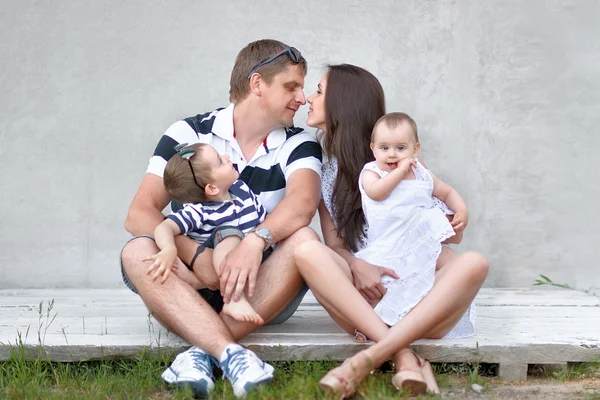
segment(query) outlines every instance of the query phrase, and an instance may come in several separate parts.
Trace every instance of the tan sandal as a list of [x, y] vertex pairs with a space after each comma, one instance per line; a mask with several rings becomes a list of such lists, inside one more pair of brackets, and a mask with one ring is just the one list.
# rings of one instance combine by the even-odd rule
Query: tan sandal
[[[361, 352], [351, 358], [346, 359], [342, 365], [330, 370], [319, 382], [319, 386], [326, 391], [335, 394], [337, 398], [345, 399], [353, 395], [356, 390], [357, 385], [368, 373], [372, 371], [373, 364], [371, 359], [365, 352]], [[356, 372], [362, 367], [353, 365], [352, 358], [357, 357], [365, 357], [368, 370], [363, 376], [361, 376], [363, 371]], [[343, 376], [343, 370], [349, 367], [354, 371], [354, 376], [350, 377]]]
[[403, 370], [399, 371], [393, 376], [392, 381], [393, 386], [399, 390], [408, 389], [413, 396], [427, 392], [436, 394], [440, 394], [440, 390], [435, 378], [435, 375], [430, 363], [408, 348], [401, 351], [409, 351], [415, 356], [419, 364], [420, 368], [419, 370]]
[[355, 336], [354, 341], [358, 343], [367, 343], [371, 341], [368, 337], [357, 329], [355, 329]]

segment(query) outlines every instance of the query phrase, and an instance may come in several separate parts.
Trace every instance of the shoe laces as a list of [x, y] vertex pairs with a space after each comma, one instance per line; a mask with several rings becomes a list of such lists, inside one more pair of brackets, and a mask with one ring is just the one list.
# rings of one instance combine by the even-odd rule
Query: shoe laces
[[248, 356], [246, 350], [242, 349], [237, 350], [232, 353], [230, 349], [226, 349], [227, 355], [226, 371], [227, 375], [233, 381], [237, 381], [238, 377], [242, 374], [249, 368], [248, 363]]
[[192, 361], [194, 368], [195, 368], [204, 372], [209, 376], [212, 376], [212, 368], [211, 357], [207, 354], [201, 351], [197, 350], [192, 350], [188, 352]]

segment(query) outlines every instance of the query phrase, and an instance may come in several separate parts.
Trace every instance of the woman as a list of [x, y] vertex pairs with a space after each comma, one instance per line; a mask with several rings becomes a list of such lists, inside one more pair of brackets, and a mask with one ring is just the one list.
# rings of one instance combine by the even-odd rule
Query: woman
[[[435, 284], [429, 293], [395, 326], [389, 328], [377, 315], [372, 308], [385, 293], [381, 280], [381, 275], [397, 276], [389, 269], [368, 264], [352, 255], [364, 245], [368, 234], [358, 188], [358, 176], [364, 164], [374, 159], [369, 147], [371, 132], [376, 121], [385, 114], [384, 95], [379, 81], [366, 70], [350, 65], [344, 64], [330, 66], [318, 86], [317, 92], [308, 98], [310, 106], [307, 124], [324, 132], [323, 147], [329, 159], [323, 168], [322, 197], [319, 211], [325, 244], [315, 241], [303, 243], [295, 252], [296, 262], [303, 277], [315, 296], [341, 327], [350, 333], [357, 332], [357, 338], [368, 337], [377, 343], [360, 352], [327, 374], [321, 381], [321, 386], [347, 397], [354, 392], [357, 384], [374, 368], [392, 357], [398, 371], [391, 380], [396, 387], [407, 387], [414, 393], [438, 390], [430, 366], [408, 348], [411, 343], [422, 338], [440, 338], [450, 334], [456, 337], [465, 337], [464, 326], [472, 323], [472, 315], [468, 311], [487, 274], [488, 262], [478, 253], [453, 254], [442, 263], [444, 267], [436, 272]], [[331, 291], [331, 282], [336, 282], [336, 291]]]

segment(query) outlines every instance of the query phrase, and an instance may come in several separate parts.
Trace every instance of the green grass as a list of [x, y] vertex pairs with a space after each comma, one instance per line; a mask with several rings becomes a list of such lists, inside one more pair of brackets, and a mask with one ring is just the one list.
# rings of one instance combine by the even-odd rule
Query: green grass
[[[127, 359], [65, 363], [54, 363], [42, 359], [26, 361], [22, 347], [16, 347], [10, 360], [0, 362], [0, 399], [188, 399], [192, 398], [191, 393], [169, 387], [160, 378], [160, 373], [171, 363], [172, 355], [165, 353], [159, 357], [144, 353], [133, 359]], [[273, 362], [277, 372], [273, 382], [250, 395], [248, 399], [326, 399], [328, 395], [319, 388], [318, 381], [326, 372], [339, 363], [332, 361], [311, 362], [307, 361]], [[433, 364], [441, 388], [469, 391], [472, 383], [480, 384], [487, 391], [489, 386], [500, 383], [493, 377], [493, 366], [484, 364], [444, 364]], [[392, 370], [390, 364], [385, 364], [382, 369], [369, 376], [359, 387], [353, 399], [410, 399], [409, 395], [397, 391], [391, 384]], [[547, 376], [555, 380], [585, 379], [600, 371], [600, 362], [570, 365], [566, 370]], [[222, 379], [217, 379], [213, 399], [234, 399], [230, 384]], [[435, 399], [441, 397], [423, 396], [416, 399]]]
[[[36, 398], [55, 399], [192, 399], [191, 393], [167, 386], [160, 378], [160, 374], [169, 364], [172, 358], [169, 354], [159, 357], [143, 354], [134, 359], [128, 359], [71, 363], [55, 363], [43, 360], [25, 360], [22, 352], [14, 351], [11, 360], [0, 362], [0, 399], [31, 399]], [[318, 380], [329, 370], [339, 363], [331, 361], [310, 362], [306, 360], [296, 362], [273, 362], [277, 372], [273, 382], [251, 394], [248, 399], [316, 399], [327, 398], [327, 394], [318, 387]], [[368, 377], [360, 386], [354, 398], [383, 399], [409, 399], [408, 395], [397, 391], [391, 385], [392, 371], [388, 370], [379, 371]], [[212, 399], [234, 399], [230, 383], [218, 378]], [[435, 399], [434, 395], [420, 398]]]

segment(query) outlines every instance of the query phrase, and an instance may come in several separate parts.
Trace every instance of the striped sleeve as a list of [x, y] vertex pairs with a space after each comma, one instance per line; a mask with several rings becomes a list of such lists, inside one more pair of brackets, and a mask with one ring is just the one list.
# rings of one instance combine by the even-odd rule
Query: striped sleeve
[[280, 157], [283, 162], [282, 168], [286, 180], [296, 171], [302, 169], [310, 169], [316, 171], [321, 177], [322, 165], [322, 150], [320, 145], [312, 135], [302, 132], [290, 137], [282, 146]]
[[162, 178], [167, 162], [175, 153], [174, 147], [180, 143], [194, 143], [203, 142], [204, 140], [210, 140], [210, 135], [199, 135], [192, 129], [188, 123], [182, 120], [171, 125], [163, 135], [159, 141], [156, 147], [153, 155], [150, 159], [146, 173], [150, 173], [158, 176]]
[[258, 197], [249, 187], [246, 183], [241, 180], [237, 180], [232, 187], [233, 188], [234, 186], [239, 193], [244, 195], [244, 203], [246, 206], [246, 213], [251, 213], [256, 212], [258, 219], [253, 226], [255, 226], [263, 222], [267, 214], [266, 210], [263, 206]]
[[263, 222], [267, 215], [266, 209], [265, 209], [257, 196], [248, 188], [249, 193], [255, 206], [260, 221], [259, 223]]
[[180, 210], [167, 216], [167, 218], [175, 222], [178, 226], [182, 234], [187, 234], [194, 231], [199, 231], [203, 224], [206, 218], [201, 204], [186, 204], [183, 209]]

